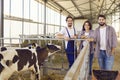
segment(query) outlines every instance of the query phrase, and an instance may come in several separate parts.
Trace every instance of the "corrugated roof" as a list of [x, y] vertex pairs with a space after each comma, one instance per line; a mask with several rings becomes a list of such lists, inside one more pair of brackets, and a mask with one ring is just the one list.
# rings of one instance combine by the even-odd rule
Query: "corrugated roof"
[[74, 17], [75, 18], [84, 18], [91, 19], [91, 20], [96, 18], [98, 14], [103, 14], [107, 15], [113, 13], [114, 11], [118, 11], [120, 9], [117, 7], [120, 7], [120, 1], [118, 0], [37, 0], [41, 2], [47, 1], [47, 5], [50, 5], [48, 6], [57, 11], [58, 11], [62, 10], [62, 14], [66, 15], [70, 15]]

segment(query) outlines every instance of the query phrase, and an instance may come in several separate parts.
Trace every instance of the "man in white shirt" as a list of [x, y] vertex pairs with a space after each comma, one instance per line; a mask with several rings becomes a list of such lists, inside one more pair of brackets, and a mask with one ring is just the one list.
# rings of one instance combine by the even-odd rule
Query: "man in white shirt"
[[63, 28], [63, 30], [62, 28], [60, 32], [56, 34], [57, 39], [58, 38], [65, 39], [65, 46], [66, 54], [68, 59], [69, 65], [69, 69], [71, 67], [75, 60], [76, 56], [75, 52], [76, 50], [75, 51], [76, 48], [75, 47], [74, 40], [70, 40], [72, 39], [76, 39], [77, 37], [75, 27], [73, 27], [73, 18], [70, 16], [69, 16], [66, 18], [67, 25], [68, 26]]
[[111, 70], [113, 66], [114, 60], [115, 49], [117, 45], [117, 39], [116, 34], [114, 28], [106, 24], [106, 17], [103, 15], [99, 15], [98, 18], [99, 27], [97, 28], [96, 28], [95, 32], [94, 36], [95, 34], [94, 38], [96, 43], [95, 54], [97, 58], [98, 56], [98, 61], [100, 68], [100, 69], [107, 70]]

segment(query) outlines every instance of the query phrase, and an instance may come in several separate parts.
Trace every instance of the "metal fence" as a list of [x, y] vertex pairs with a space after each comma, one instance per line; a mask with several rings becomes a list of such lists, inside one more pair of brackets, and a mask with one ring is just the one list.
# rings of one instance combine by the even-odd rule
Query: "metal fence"
[[[88, 70], [89, 72], [88, 68], [89, 54], [89, 46], [88, 42], [87, 45], [83, 47], [83, 48], [79, 54], [73, 65], [69, 70], [68, 72], [68, 66], [67, 66], [68, 64], [64, 49], [64, 39], [48, 38], [43, 38], [39, 37], [41, 38], [0, 38], [0, 43], [2, 44], [3, 41], [4, 43], [4, 45], [11, 47], [20, 47], [21, 49], [23, 42], [27, 40], [29, 44], [30, 43], [31, 43], [32, 40], [34, 40], [39, 44], [41, 45], [42, 41], [41, 43], [41, 40], [44, 40], [46, 45], [48, 43], [53, 43], [53, 41], [60, 41], [61, 43], [60, 45], [62, 46], [62, 50], [56, 54], [54, 54], [48, 57], [48, 59], [46, 60], [44, 65], [42, 66], [43, 70], [44, 73], [42, 74], [48, 74], [48, 72], [51, 72], [55, 70], [61, 71], [58, 73], [63, 74], [65, 75], [64, 80], [87, 80], [88, 74]], [[75, 43], [78, 42], [79, 42], [84, 39], [75, 39]], [[14, 40], [18, 40], [18, 41], [17, 45], [14, 44]], [[5, 40], [9, 40], [9, 43], [5, 43]], [[59, 58], [61, 60], [56, 60], [55, 57]], [[2, 45], [0, 45], [0, 46], [4, 46]]]

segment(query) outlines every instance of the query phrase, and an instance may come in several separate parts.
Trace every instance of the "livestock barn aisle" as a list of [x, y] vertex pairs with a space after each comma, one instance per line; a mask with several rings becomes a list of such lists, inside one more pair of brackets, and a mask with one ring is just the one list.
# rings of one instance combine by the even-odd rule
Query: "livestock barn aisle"
[[[118, 40], [118, 45], [116, 49], [115, 60], [113, 68], [113, 70], [118, 70], [119, 72], [119, 73], [116, 80], [120, 80], [120, 37]], [[96, 58], [93, 62], [93, 69], [99, 69], [98, 66], [98, 64]], [[92, 80], [96, 80], [94, 76], [92, 76]]]
[[[40, 46], [40, 48], [44, 47], [47, 43], [46, 39], [44, 38], [48, 38], [47, 41], [51, 43], [55, 42], [55, 45], [59, 45], [63, 48], [67, 47], [62, 45], [66, 44], [63, 40], [63, 42], [59, 42], [59, 40], [53, 40], [53, 42], [50, 40], [56, 38], [57, 33], [61, 32], [65, 33], [65, 34], [67, 38], [66, 32], [64, 32], [64, 28], [66, 27], [68, 28], [68, 32], [70, 32], [70, 36], [72, 35], [73, 37], [73, 30], [71, 29], [74, 29], [74, 35], [79, 34], [77, 35], [81, 35], [85, 27], [85, 26], [89, 26], [89, 32], [86, 29], [85, 34], [87, 38], [89, 33], [89, 35], [90, 35], [91, 30], [94, 30], [100, 26], [104, 26], [108, 25], [114, 28], [116, 33], [117, 37], [120, 38], [120, 0], [0, 0], [0, 47], [19, 47], [23, 48], [21, 47], [31, 46], [28, 44], [33, 43], [38, 43]], [[56, 53], [46, 61], [46, 64], [42, 64], [43, 66], [39, 69], [35, 71], [39, 74], [38, 71], [41, 72], [41, 76], [41, 80], [63, 80], [65, 76], [66, 78], [66, 73], [72, 70], [68, 71], [68, 65], [69, 65], [64, 49], [63, 51], [61, 50], [62, 51]], [[88, 54], [87, 54], [89, 50], [86, 46], [83, 50], [82, 58], [77, 58], [76, 62], [79, 61], [77, 65], [75, 63], [75, 67], [71, 69], [75, 69], [72, 72], [74, 76], [75, 78], [77, 73], [77, 78], [71, 80], [83, 80], [88, 78], [88, 59]], [[26, 71], [19, 73], [19, 75], [16, 71], [9, 79], [10, 80], [31, 80], [31, 75], [30, 77], [31, 73], [34, 79], [35, 76], [32, 71]], [[1, 75], [5, 75], [5, 78], [2, 79], [5, 80], [8, 70], [4, 71], [3, 69], [3, 65], [11, 66], [11, 58], [9, 62], [9, 60], [10, 56], [5, 63], [4, 57], [0, 56], [0, 80], [1, 80]], [[116, 49], [115, 61], [113, 69], [116, 70], [120, 71], [120, 39], [119, 38], [118, 40], [118, 46]], [[94, 69], [99, 69], [98, 67], [98, 63], [96, 59], [94, 59], [93, 68]], [[101, 15], [105, 15], [106, 18], [100, 19], [97, 17]], [[33, 61], [33, 57], [35, 61], [35, 55], [33, 54], [31, 58]], [[88, 23], [88, 21], [93, 25], [87, 24], [86, 25], [86, 20]], [[69, 22], [68, 16], [71, 16], [70, 23]], [[45, 73], [49, 74], [46, 76], [42, 76]], [[13, 60], [16, 55], [15, 54], [12, 56]], [[5, 74], [1, 74], [3, 70]], [[35, 62], [29, 61], [33, 64]], [[83, 75], [79, 74], [80, 71]], [[78, 73], [74, 72], [74, 71], [78, 71]], [[94, 76], [92, 80], [95, 80]], [[12, 72], [11, 69], [10, 67], [10, 72]], [[107, 37], [103, 35], [102, 37]], [[16, 61], [20, 58], [16, 58], [18, 59], [14, 61]], [[20, 62], [24, 62], [26, 61], [22, 61]], [[112, 33], [114, 32], [109, 32]]]

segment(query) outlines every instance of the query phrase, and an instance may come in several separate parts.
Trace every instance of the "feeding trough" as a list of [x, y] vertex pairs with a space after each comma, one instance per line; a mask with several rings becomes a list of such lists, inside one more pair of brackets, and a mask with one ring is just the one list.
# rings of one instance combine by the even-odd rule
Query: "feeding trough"
[[99, 80], [115, 80], [118, 74], [118, 71], [114, 71], [102, 70], [93, 70], [93, 73], [96, 79]]

